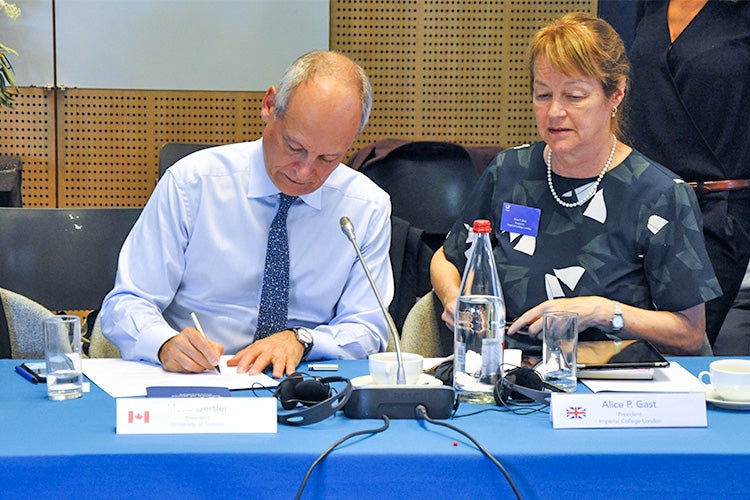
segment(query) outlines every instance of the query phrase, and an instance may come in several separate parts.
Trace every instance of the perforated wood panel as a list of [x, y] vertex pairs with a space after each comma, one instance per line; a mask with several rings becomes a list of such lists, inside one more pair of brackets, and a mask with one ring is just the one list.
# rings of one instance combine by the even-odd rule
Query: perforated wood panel
[[[539, 1], [535, 0], [331, 0], [331, 48], [346, 53], [362, 64], [372, 79], [375, 98], [371, 120], [348, 154], [381, 138], [396, 137], [414, 140], [443, 140], [469, 145], [497, 144], [508, 146], [537, 140], [524, 57], [528, 43], [535, 31], [550, 20], [573, 9], [596, 13], [596, 0]], [[256, 139], [264, 126], [259, 113], [263, 92], [229, 92], [143, 91], [80, 89], [46, 91], [36, 88], [24, 88], [14, 111], [0, 107], [0, 153], [19, 154], [24, 162], [23, 185], [23, 206], [93, 207], [98, 206], [143, 206], [150, 195], [157, 178], [159, 148], [166, 142], [224, 143]]]
[[264, 125], [260, 117], [260, 108], [263, 92], [229, 92], [139, 91], [76, 89], [49, 91], [33, 88], [23, 88], [14, 109], [0, 108], [0, 153], [19, 154], [24, 164], [23, 175], [23, 204], [27, 207], [104, 207], [108, 206], [139, 207], [144, 205], [152, 191], [157, 179], [159, 150], [165, 142], [192, 142], [217, 144], [249, 140], [259, 137]]
[[59, 206], [144, 206], [157, 180], [159, 148], [166, 142], [189, 142], [219, 144], [247, 140], [261, 135], [263, 124], [259, 112], [262, 93], [212, 92], [175, 92], [93, 90], [70, 89], [64, 92], [59, 102], [59, 128], [62, 132], [60, 146]]
[[331, 3], [331, 45], [361, 63], [371, 77], [375, 93], [375, 102], [370, 123], [355, 145], [355, 150], [383, 137], [398, 137], [413, 140], [444, 140], [470, 145], [498, 144], [506, 146], [537, 140], [536, 127], [531, 106], [528, 77], [525, 65], [526, 50], [531, 37], [544, 24], [566, 12], [580, 10], [595, 13], [597, 1], [478, 0], [470, 1], [444, 0], [424, 0], [348, 1], [338, 0]]
[[0, 153], [20, 155], [23, 163], [22, 186], [22, 200], [25, 207], [41, 207], [56, 206], [56, 192], [55, 188], [56, 176], [54, 156], [55, 133], [54, 120], [54, 99], [51, 92], [38, 88], [24, 88], [15, 102], [13, 109], [0, 107]]

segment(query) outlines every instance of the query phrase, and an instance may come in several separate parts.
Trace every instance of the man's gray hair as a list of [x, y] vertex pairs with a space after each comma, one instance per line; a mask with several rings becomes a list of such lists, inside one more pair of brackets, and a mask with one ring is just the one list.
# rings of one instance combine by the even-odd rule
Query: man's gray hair
[[363, 130], [369, 118], [372, 105], [372, 86], [365, 72], [361, 67], [346, 56], [334, 51], [314, 50], [303, 55], [294, 61], [286, 71], [278, 85], [274, 113], [274, 117], [284, 116], [290, 98], [298, 86], [317, 75], [338, 75], [343, 77], [347, 75], [357, 82], [360, 88], [360, 93], [362, 108], [361, 120], [358, 134]]

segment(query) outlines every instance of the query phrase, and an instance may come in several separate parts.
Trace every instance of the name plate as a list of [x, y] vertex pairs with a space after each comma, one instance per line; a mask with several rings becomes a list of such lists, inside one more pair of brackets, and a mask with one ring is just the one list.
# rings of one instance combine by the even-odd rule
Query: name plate
[[674, 427], [707, 427], [707, 413], [704, 393], [609, 393], [552, 393], [550, 415], [554, 428], [591, 428]]
[[272, 397], [252, 398], [248, 397], [234, 398], [117, 398], [116, 403], [116, 434], [206, 434], [229, 433], [277, 433], [277, 399]]

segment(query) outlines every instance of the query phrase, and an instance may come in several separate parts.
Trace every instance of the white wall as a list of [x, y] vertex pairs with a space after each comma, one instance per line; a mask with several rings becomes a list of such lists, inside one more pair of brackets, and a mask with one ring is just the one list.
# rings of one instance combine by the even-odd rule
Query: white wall
[[[57, 83], [68, 87], [120, 89], [205, 90], [263, 90], [276, 83], [283, 71], [293, 59], [312, 49], [327, 49], [329, 45], [329, 0], [55, 0]], [[22, 86], [42, 86], [54, 83], [52, 20], [52, 0], [14, 0], [23, 12], [16, 22], [0, 16], [0, 41], [19, 52], [19, 57], [10, 56], [18, 84]]]

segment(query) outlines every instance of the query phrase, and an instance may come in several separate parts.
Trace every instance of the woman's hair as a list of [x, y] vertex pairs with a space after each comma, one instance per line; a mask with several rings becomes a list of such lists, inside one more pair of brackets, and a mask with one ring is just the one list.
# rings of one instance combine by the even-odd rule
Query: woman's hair
[[[615, 30], [605, 21], [587, 13], [575, 12], [566, 14], [539, 30], [529, 46], [528, 67], [532, 86], [534, 79], [534, 65], [539, 58], [545, 58], [552, 67], [567, 75], [579, 74], [597, 79], [601, 84], [606, 97], [611, 97], [616, 90], [620, 81], [625, 79], [627, 89], [630, 65], [623, 42]], [[612, 132], [619, 136], [621, 132], [621, 119], [622, 113], [618, 112], [612, 119], [611, 126]]]
[[362, 107], [361, 120], [358, 133], [363, 130], [368, 120], [372, 105], [372, 86], [364, 70], [350, 59], [342, 54], [334, 51], [314, 50], [301, 56], [293, 62], [284, 74], [278, 86], [274, 111], [274, 117], [283, 116], [287, 108], [291, 96], [298, 86], [317, 75], [329, 76], [333, 75], [340, 79], [350, 78], [360, 89], [360, 95]]

